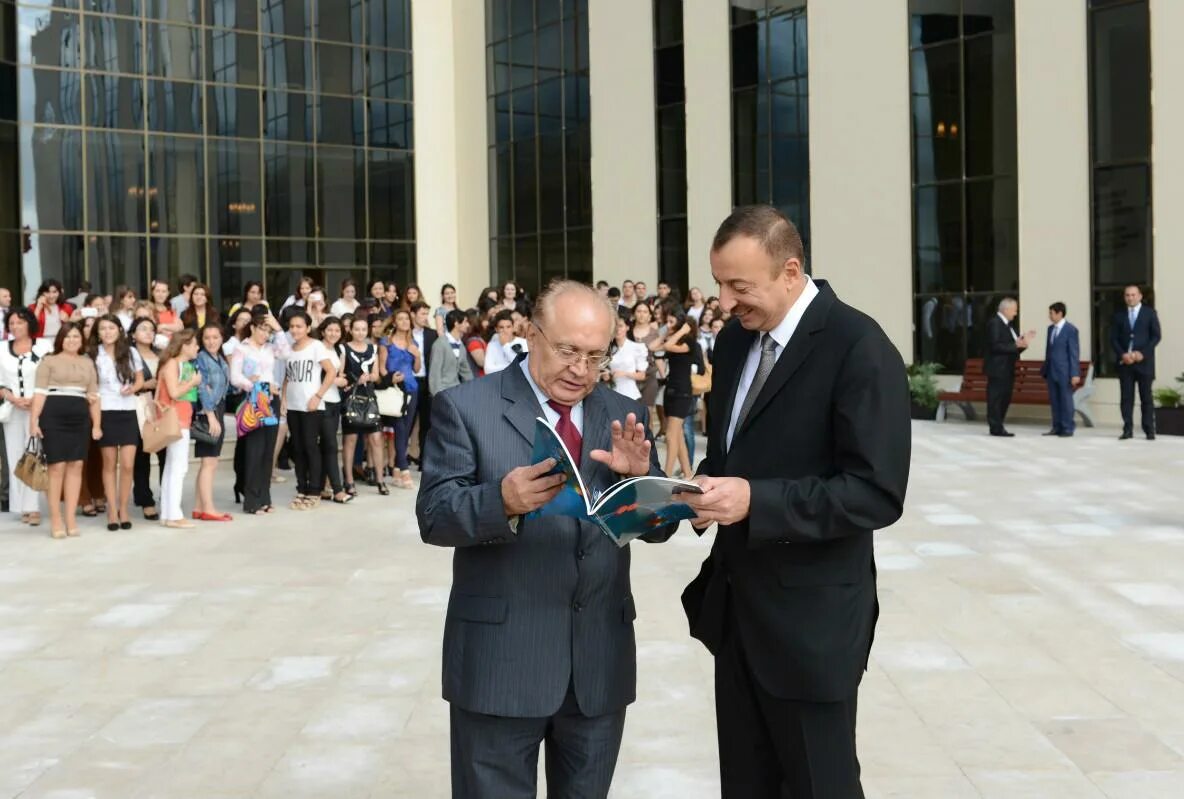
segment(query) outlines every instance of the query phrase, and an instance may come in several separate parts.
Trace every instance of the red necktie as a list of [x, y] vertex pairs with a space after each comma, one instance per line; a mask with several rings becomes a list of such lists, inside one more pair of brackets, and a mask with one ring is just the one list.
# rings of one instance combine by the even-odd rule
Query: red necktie
[[582, 443], [582, 436], [571, 419], [571, 407], [548, 399], [549, 406], [559, 414], [560, 418], [555, 427], [557, 433], [569, 451], [577, 467], [580, 466]]

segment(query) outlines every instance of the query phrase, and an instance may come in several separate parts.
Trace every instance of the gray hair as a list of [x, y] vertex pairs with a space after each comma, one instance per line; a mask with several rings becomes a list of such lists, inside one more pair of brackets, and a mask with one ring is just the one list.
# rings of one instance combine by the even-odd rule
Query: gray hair
[[1001, 312], [1010, 307], [1017, 306], [1018, 304], [1016, 299], [1011, 297], [1006, 297], [1000, 301], [998, 305], [998, 311]]
[[595, 306], [601, 308], [606, 312], [610, 319], [609, 333], [610, 339], [615, 335], [617, 314], [615, 307], [592, 286], [578, 281], [558, 278], [553, 280], [540, 292], [535, 303], [534, 312], [534, 318], [540, 321], [547, 321], [551, 316], [551, 311], [556, 300], [561, 296], [569, 294], [581, 294]]

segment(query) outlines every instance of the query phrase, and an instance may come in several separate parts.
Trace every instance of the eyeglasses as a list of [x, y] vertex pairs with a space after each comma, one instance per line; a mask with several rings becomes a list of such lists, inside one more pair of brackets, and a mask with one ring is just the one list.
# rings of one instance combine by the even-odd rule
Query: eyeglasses
[[561, 362], [569, 366], [576, 366], [582, 363], [586, 364], [589, 368], [598, 371], [607, 367], [611, 361], [611, 355], [604, 352], [583, 353], [568, 344], [554, 344], [538, 324], [533, 319], [531, 323], [544, 339]]

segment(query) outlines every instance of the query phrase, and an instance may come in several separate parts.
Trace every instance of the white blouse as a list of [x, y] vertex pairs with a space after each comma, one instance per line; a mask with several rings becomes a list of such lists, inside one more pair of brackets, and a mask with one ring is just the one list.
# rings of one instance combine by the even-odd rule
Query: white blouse
[[33, 397], [35, 385], [35, 377], [40, 359], [52, 349], [52, 342], [34, 340], [32, 350], [22, 355], [13, 355], [11, 340], [0, 345], [0, 387], [7, 389], [17, 396], [23, 398]]
[[[638, 342], [626, 339], [624, 343], [613, 353], [609, 368], [611, 372], [623, 371], [630, 372], [644, 372], [648, 369], [649, 355], [648, 348]], [[636, 381], [633, 377], [625, 377], [613, 374], [613, 387], [616, 392], [632, 399], [641, 399], [641, 394]]]
[[[123, 395], [122, 389], [125, 384], [119, 378], [115, 363], [104, 347], [100, 346], [95, 357], [95, 364], [98, 375], [100, 406], [101, 411], [136, 411], [136, 398], [134, 394]], [[131, 358], [133, 373], [142, 371], [145, 365], [139, 353], [133, 348], [129, 352]]]

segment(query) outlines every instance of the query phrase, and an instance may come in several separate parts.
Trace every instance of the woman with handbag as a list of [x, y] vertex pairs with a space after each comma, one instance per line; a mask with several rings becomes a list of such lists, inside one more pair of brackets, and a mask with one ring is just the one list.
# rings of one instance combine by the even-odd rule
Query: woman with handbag
[[164, 471], [161, 478], [161, 524], [167, 528], [182, 529], [194, 528], [193, 523], [185, 519], [181, 507], [184, 479], [188, 469], [190, 433], [194, 404], [198, 398], [197, 388], [202, 379], [193, 364], [199, 349], [196, 332], [192, 330], [182, 330], [174, 333], [167, 348], [161, 357], [156, 398], [159, 413], [175, 413], [180, 436], [167, 445]]
[[21, 522], [35, 527], [41, 523], [38, 492], [16, 477], [15, 471], [30, 438], [30, 411], [33, 403], [36, 374], [43, 350], [36, 340], [38, 329], [37, 319], [31, 311], [24, 307], [12, 307], [4, 320], [9, 340], [0, 346], [0, 419], [3, 423], [4, 439], [9, 470], [9, 509], [14, 514], [20, 514]]
[[310, 335], [310, 317], [305, 311], [297, 311], [289, 315], [288, 334], [291, 339], [291, 352], [287, 355], [281, 407], [281, 414], [287, 417], [297, 483], [296, 495], [289, 507], [295, 510], [312, 510], [318, 506], [325, 475], [319, 440], [325, 398], [337, 376], [323, 344]]
[[[394, 486], [413, 489], [407, 453], [411, 430], [416, 417], [418, 384], [414, 373], [419, 369], [422, 356], [413, 339], [411, 313], [406, 310], [400, 310], [393, 316], [394, 330], [388, 339], [385, 347], [381, 347], [379, 357], [380, 377], [383, 383], [398, 386], [405, 393], [401, 416], [389, 418], [394, 430], [394, 453], [392, 475]], [[383, 417], [384, 426], [388, 423], [388, 417]]]
[[236, 484], [242, 487], [243, 511], [250, 514], [270, 513], [274, 510], [270, 492], [273, 457], [277, 443], [279, 393], [275, 378], [275, 363], [289, 352], [288, 341], [275, 317], [263, 308], [252, 313], [248, 336], [241, 339], [230, 359], [230, 383], [247, 395], [236, 414], [238, 437], [236, 448], [242, 448], [241, 466], [236, 456]]
[[81, 326], [68, 322], [62, 324], [55, 339], [53, 353], [42, 359], [37, 369], [34, 400], [30, 411], [30, 434], [41, 439], [49, 476], [48, 495], [52, 537], [56, 539], [79, 535], [76, 518], [84, 462], [90, 442], [102, 438], [97, 376], [93, 362], [83, 353], [84, 341]]
[[217, 511], [213, 497], [213, 483], [225, 436], [225, 402], [229, 386], [229, 364], [223, 353], [223, 336], [221, 326], [213, 321], [208, 321], [201, 330], [201, 345], [195, 363], [201, 382], [198, 389], [199, 403], [194, 409], [191, 437], [195, 439], [194, 454], [200, 464], [196, 481], [195, 506], [192, 515], [195, 520], [224, 522], [232, 520], [232, 515]]
[[[154, 345], [157, 336], [155, 323], [151, 317], [143, 316], [134, 319], [129, 336], [142, 366], [143, 380], [141, 390], [136, 396], [137, 428], [142, 430], [148, 405], [152, 403], [157, 387], [157, 374], [159, 367], [159, 355]], [[151, 488], [151, 454], [143, 450], [142, 441], [138, 441], [133, 468], [133, 503], [141, 508], [145, 519], [151, 521], [160, 520]], [[158, 475], [163, 475], [166, 455], [163, 449], [156, 453], [158, 464]]]
[[[355, 318], [350, 325], [350, 341], [343, 347], [342, 356], [344, 376], [346, 380], [346, 409], [342, 424], [343, 436], [342, 448], [344, 474], [351, 475], [359, 436], [364, 436], [370, 468], [374, 471], [378, 493], [388, 495], [383, 464], [383, 448], [377, 404], [373, 391], [379, 380], [378, 347], [369, 340], [369, 321], [364, 318]], [[346, 492], [356, 496], [356, 488], [351, 480], [344, 485]]]
[[351, 501], [354, 495], [344, 491], [337, 436], [341, 428], [342, 398], [341, 390], [348, 384], [342, 368], [342, 321], [334, 317], [328, 317], [320, 325], [317, 332], [328, 361], [333, 365], [334, 380], [324, 397], [319, 433], [319, 443], [324, 477], [319, 485], [323, 487], [326, 480], [332, 490], [322, 492], [319, 498], [341, 504]]
[[136, 455], [140, 442], [140, 427], [137, 420], [136, 395], [143, 387], [143, 362], [128, 340], [118, 316], [108, 314], [98, 319], [88, 343], [88, 354], [94, 362], [98, 377], [98, 387], [103, 437], [98, 443], [102, 462], [102, 483], [107, 502], [108, 530], [131, 529], [128, 511]]

